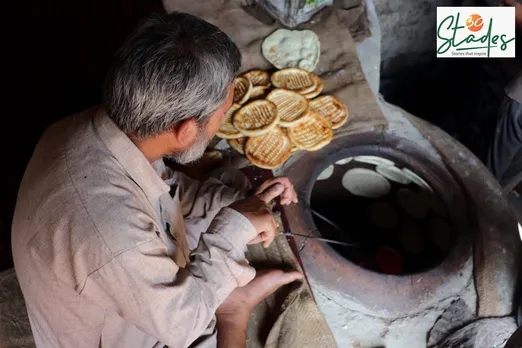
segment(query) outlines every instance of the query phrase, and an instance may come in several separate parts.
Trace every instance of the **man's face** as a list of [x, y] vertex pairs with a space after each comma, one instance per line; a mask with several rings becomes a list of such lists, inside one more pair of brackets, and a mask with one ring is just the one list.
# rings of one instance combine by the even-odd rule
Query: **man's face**
[[234, 92], [235, 86], [235, 82], [233, 82], [230, 88], [228, 97], [224, 104], [211, 116], [206, 126], [206, 131], [210, 139], [214, 137], [216, 133], [219, 129], [222, 122], [225, 118], [226, 113], [232, 105], [233, 101]]
[[228, 97], [225, 103], [216, 111], [212, 114], [207, 122], [203, 127], [199, 127], [197, 137], [193, 144], [186, 150], [181, 152], [177, 152], [167, 157], [179, 164], [187, 164], [198, 160], [204, 153], [211, 140], [219, 129], [222, 121], [224, 120], [226, 113], [233, 103], [233, 99], [235, 84], [234, 82], [230, 88]]

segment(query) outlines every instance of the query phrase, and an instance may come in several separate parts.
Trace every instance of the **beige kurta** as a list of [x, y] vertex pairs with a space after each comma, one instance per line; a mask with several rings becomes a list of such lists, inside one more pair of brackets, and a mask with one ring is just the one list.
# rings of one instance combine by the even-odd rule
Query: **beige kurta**
[[[43, 135], [26, 170], [19, 192], [13, 223], [12, 238], [15, 267], [25, 299], [37, 347], [159, 347], [216, 346], [214, 312], [233, 289], [250, 281], [255, 273], [246, 260], [243, 251], [247, 242], [256, 235], [254, 227], [244, 216], [226, 206], [243, 195], [215, 180], [201, 184], [178, 174], [166, 184], [127, 136], [109, 119], [104, 110], [97, 108], [69, 117], [50, 127]], [[194, 249], [189, 251], [186, 240]]]

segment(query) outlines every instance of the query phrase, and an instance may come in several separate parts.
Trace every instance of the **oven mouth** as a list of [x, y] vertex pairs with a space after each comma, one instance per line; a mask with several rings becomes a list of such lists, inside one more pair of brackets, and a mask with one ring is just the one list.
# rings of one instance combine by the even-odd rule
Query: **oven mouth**
[[[459, 235], [467, 223], [465, 206], [454, 206], [453, 196], [462, 190], [449, 174], [441, 166], [430, 161], [419, 149], [390, 146], [380, 143], [359, 145], [343, 148], [329, 154], [320, 160], [308, 181], [304, 192], [306, 203], [314, 212], [311, 219], [307, 219], [312, 229], [318, 231], [323, 237], [346, 242], [356, 242], [357, 246], [328, 245], [329, 249], [357, 267], [373, 272], [390, 275], [403, 276], [422, 273], [436, 268], [444, 262], [455, 249]], [[360, 169], [376, 173], [377, 165], [381, 168], [391, 163], [368, 163], [367, 158], [377, 157], [389, 161], [398, 169], [406, 169], [418, 175], [422, 181], [405, 184], [384, 178], [390, 185], [389, 193], [378, 197], [365, 197], [347, 190], [342, 184], [343, 178], [347, 172]], [[333, 173], [325, 180], [324, 174], [331, 171], [333, 165]], [[348, 158], [353, 159], [345, 164], [338, 162]], [[332, 226], [327, 220], [334, 222], [340, 229]], [[419, 203], [424, 204], [424, 208], [419, 209]], [[320, 175], [322, 180], [317, 180]], [[427, 185], [422, 185], [423, 180]]]

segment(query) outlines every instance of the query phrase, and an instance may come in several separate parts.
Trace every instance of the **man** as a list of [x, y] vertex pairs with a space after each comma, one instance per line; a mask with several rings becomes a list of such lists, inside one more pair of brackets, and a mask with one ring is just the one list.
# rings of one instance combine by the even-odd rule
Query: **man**
[[254, 306], [274, 290], [301, 277], [300, 273], [271, 270], [255, 273], [245, 258], [244, 251], [248, 243], [262, 243], [266, 248], [275, 237], [277, 225], [266, 205], [278, 196], [282, 205], [297, 202], [295, 190], [287, 178], [276, 178], [262, 184], [251, 197], [244, 199], [246, 192], [227, 187], [215, 179], [202, 183], [191, 180], [180, 173], [172, 173], [164, 182], [152, 167], [163, 168], [161, 158], [166, 156], [181, 164], [192, 162], [200, 157], [219, 126], [232, 102], [235, 76], [240, 66], [240, 53], [234, 43], [217, 27], [188, 14], [175, 13], [149, 19], [122, 48], [107, 81], [105, 106], [91, 109], [65, 119], [50, 127], [43, 135], [26, 170], [19, 192], [12, 230], [12, 238], [15, 267], [25, 299], [37, 347], [244, 347], [247, 320]]
[[[517, 61], [514, 65], [511, 72], [504, 73], [511, 80], [498, 94], [501, 100], [500, 105], [495, 112], [499, 117], [492, 117], [497, 119], [495, 131], [488, 144], [485, 156], [484, 161], [488, 167], [499, 181], [502, 187], [508, 192], [514, 189], [522, 180], [522, 74], [520, 71], [521, 64]], [[522, 5], [515, 0], [505, 0], [506, 5], [515, 6], [515, 17], [517, 33], [522, 29]], [[518, 73], [513, 78], [513, 70]]]

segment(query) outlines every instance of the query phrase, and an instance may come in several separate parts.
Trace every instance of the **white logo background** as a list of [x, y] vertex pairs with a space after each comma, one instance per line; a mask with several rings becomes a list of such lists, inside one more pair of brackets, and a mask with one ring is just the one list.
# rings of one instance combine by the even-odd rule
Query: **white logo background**
[[[515, 57], [515, 40], [508, 43], [505, 51], [501, 51], [502, 40], [499, 38], [496, 45], [491, 41], [495, 35], [505, 35], [505, 41], [515, 37], [515, 11], [514, 7], [437, 7], [437, 57], [468, 58], [487, 58], [487, 48], [474, 49], [468, 50], [458, 50], [462, 48], [483, 47], [488, 45], [495, 46], [490, 48], [489, 57]], [[472, 34], [476, 40], [488, 34], [488, 30], [490, 23], [490, 19], [492, 19], [491, 37], [484, 43], [481, 42], [463, 43], [457, 47], [452, 47], [444, 53], [439, 53], [439, 49], [447, 40], [439, 38], [439, 35], [447, 39], [453, 38], [454, 33], [453, 29], [455, 26], [458, 12], [460, 14], [458, 25], [465, 27], [457, 30], [455, 35], [454, 44], [458, 43], [465, 39]], [[471, 31], [466, 26], [466, 20], [472, 14], [477, 14], [481, 16], [484, 23], [482, 28], [478, 31]], [[448, 20], [439, 28], [443, 20], [449, 16], [454, 16], [453, 24], [448, 28], [450, 20]]]

